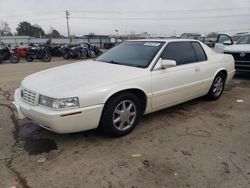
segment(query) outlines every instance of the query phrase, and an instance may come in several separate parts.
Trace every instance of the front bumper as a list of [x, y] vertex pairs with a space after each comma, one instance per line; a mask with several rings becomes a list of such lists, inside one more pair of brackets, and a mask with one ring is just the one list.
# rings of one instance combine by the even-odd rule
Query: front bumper
[[83, 131], [97, 128], [99, 123], [103, 108], [103, 104], [87, 107], [67, 110], [61, 111], [57, 111], [53, 110], [40, 106], [33, 106], [24, 102], [23, 101], [20, 94], [20, 89], [16, 89], [14, 96], [13, 107], [15, 115], [17, 119], [22, 119], [26, 118], [30, 119], [42, 127], [54, 132], [59, 133], [70, 133]]

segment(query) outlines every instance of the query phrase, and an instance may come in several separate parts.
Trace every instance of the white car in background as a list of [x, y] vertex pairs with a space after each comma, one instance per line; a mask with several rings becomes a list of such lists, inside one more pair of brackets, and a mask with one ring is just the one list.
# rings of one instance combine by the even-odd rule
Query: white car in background
[[235, 44], [233, 41], [231, 37], [227, 35], [223, 34], [220, 34], [217, 39], [217, 43], [215, 45], [214, 50], [220, 53], [229, 54], [233, 56], [235, 61], [235, 69], [238, 71], [250, 72], [250, 34], [244, 34]]
[[66, 65], [42, 71], [31, 75], [25, 78], [21, 83], [20, 88], [16, 89], [14, 97], [14, 111], [18, 119], [28, 118], [46, 129], [59, 133], [69, 133], [93, 129], [99, 127], [105, 132], [112, 136], [117, 137], [130, 133], [135, 127], [138, 122], [141, 115], [150, 113], [190, 100], [205, 95], [210, 99], [215, 100], [219, 98], [223, 91], [225, 83], [232, 79], [235, 72], [233, 56], [229, 55], [216, 53], [204, 44], [195, 40], [165, 40], [155, 39], [153, 40], [138, 40], [125, 42], [113, 48], [94, 60], [85, 61]]

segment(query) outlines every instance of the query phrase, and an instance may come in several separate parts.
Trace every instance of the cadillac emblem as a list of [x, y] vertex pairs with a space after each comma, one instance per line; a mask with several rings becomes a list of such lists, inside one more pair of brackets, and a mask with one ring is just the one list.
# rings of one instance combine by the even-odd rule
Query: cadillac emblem
[[242, 58], [244, 58], [246, 54], [244, 53], [240, 53], [239, 57], [240, 56]]

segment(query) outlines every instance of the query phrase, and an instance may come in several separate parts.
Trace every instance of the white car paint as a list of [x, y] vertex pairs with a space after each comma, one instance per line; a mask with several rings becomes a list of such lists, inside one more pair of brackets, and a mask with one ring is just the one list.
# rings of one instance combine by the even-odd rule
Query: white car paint
[[250, 51], [250, 44], [238, 44], [226, 45], [218, 43], [216, 43], [214, 49], [215, 51], [219, 53], [230, 52], [249, 53]]
[[226, 46], [223, 51], [226, 52], [237, 52], [242, 53], [242, 52], [246, 53], [250, 53], [250, 44], [232, 44], [234, 45]]
[[[182, 65], [165, 69], [161, 69], [161, 59], [159, 59], [161, 53], [168, 43], [178, 41], [195, 41], [193, 40], [141, 40], [144, 41], [160, 41], [165, 43], [154, 58], [148, 68], [139, 68], [98, 62], [90, 60], [66, 65], [50, 69], [33, 74], [25, 78], [22, 82], [20, 86], [15, 92], [13, 105], [14, 104], [15, 113], [19, 119], [27, 117], [46, 129], [59, 133], [66, 133], [82, 131], [97, 128], [100, 120], [103, 108], [107, 100], [113, 95], [118, 92], [129, 89], [138, 89], [145, 93], [147, 100], [147, 105], [144, 114], [146, 114], [207, 94], [210, 88], [215, 76], [219, 71], [224, 70], [227, 72], [227, 83], [233, 76], [235, 71], [232, 55], [218, 54], [202, 43], [201, 44], [207, 56], [207, 61]], [[78, 97], [80, 105], [79, 108], [64, 110], [57, 110], [35, 104], [30, 104], [23, 100], [20, 93], [22, 89], [26, 89], [31, 92], [35, 93], [36, 98], [43, 95], [55, 98]], [[74, 113], [68, 117], [63, 115]]]
[[[250, 44], [237, 44], [237, 41], [233, 41], [233, 39], [229, 36], [225, 34], [222, 34], [218, 35], [217, 41], [214, 47], [214, 50], [219, 53], [230, 52], [234, 52], [238, 53], [236, 52], [243, 53], [249, 53], [250, 51]], [[231, 40], [233, 43], [234, 44], [228, 45], [218, 42], [220, 35], [224, 35], [224, 36], [228, 37], [228, 40], [223, 42], [228, 42], [230, 44]], [[250, 33], [245, 33], [239, 36], [243, 37], [248, 36]], [[241, 39], [240, 37], [239, 39]]]

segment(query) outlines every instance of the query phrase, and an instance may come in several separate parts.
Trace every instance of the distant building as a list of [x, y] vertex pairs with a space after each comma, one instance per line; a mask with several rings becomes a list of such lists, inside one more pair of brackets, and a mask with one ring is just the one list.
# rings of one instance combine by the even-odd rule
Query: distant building
[[0, 39], [0, 43], [3, 43], [12, 45], [16, 46], [14, 45], [25, 45], [30, 43], [32, 38], [33, 37], [25, 36], [1, 36]]
[[183, 33], [181, 36], [182, 39], [190, 39], [201, 40], [201, 34], [197, 33]]
[[[13, 46], [18, 46], [27, 47], [28, 45], [32, 43], [35, 44], [39, 44], [46, 43], [49, 38], [47, 37], [42, 38], [38, 38], [26, 36], [1, 36], [0, 39], [0, 43], [4, 43]], [[71, 40], [72, 43], [89, 43], [95, 45], [102, 48], [105, 43], [110, 43], [111, 39], [111, 37], [104, 35], [86, 35], [81, 37], [70, 36], [72, 37]], [[52, 43], [58, 44], [62, 44], [69, 43], [69, 39], [65, 37], [63, 38], [53, 38], [51, 39]]]
[[146, 39], [151, 38], [151, 35], [149, 33], [145, 32], [137, 34], [131, 34], [119, 36], [119, 38], [122, 38], [124, 40], [139, 39]]

